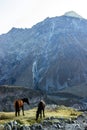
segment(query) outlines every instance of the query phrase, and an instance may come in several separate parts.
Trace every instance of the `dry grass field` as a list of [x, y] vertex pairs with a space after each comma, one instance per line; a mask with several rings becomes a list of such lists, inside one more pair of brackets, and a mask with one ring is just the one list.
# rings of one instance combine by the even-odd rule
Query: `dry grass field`
[[[15, 120], [20, 124], [32, 125], [32, 124], [36, 123], [35, 117], [37, 108], [32, 108], [34, 109], [26, 110], [25, 112], [25, 116], [22, 115], [22, 111], [20, 114], [20, 116], [16, 117], [15, 118], [15, 113], [13, 112], [0, 112], [0, 124], [5, 124], [3, 123], [9, 122]], [[82, 113], [80, 112], [79, 112], [73, 109], [74, 108], [70, 108], [63, 106], [57, 106], [54, 108], [53, 108], [48, 105], [47, 107], [46, 105], [45, 114], [45, 118], [52, 117], [62, 118], [67, 119], [73, 119], [77, 117]], [[42, 121], [44, 119], [40, 119], [39, 118], [38, 123]]]

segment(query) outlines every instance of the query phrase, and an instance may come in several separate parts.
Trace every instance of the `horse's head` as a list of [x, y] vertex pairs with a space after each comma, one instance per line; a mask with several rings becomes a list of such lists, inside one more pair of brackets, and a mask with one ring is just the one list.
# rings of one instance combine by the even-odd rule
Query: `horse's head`
[[28, 98], [23, 98], [22, 101], [27, 103], [29, 105], [30, 104]]

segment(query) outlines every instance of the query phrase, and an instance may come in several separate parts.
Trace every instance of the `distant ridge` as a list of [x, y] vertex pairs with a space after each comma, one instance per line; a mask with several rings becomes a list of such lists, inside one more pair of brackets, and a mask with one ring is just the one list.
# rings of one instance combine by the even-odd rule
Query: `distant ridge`
[[73, 11], [68, 11], [70, 12], [67, 12], [63, 15], [67, 16], [79, 18], [84, 18], [80, 16], [80, 15]]

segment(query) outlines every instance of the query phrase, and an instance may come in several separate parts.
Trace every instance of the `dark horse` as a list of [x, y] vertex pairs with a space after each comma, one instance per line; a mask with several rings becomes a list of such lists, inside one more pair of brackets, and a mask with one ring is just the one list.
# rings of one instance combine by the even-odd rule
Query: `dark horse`
[[22, 108], [23, 116], [24, 114], [24, 102], [26, 102], [29, 106], [29, 102], [28, 98], [22, 98], [24, 99], [19, 99], [14, 102], [15, 112], [15, 116], [19, 115], [18, 116], [20, 115], [20, 108]]
[[42, 100], [41, 100], [38, 105], [37, 111], [36, 114], [36, 120], [38, 120], [39, 114], [41, 119], [42, 117], [42, 111], [43, 113], [43, 117], [45, 117], [45, 112], [44, 114], [45, 106], [45, 102]]

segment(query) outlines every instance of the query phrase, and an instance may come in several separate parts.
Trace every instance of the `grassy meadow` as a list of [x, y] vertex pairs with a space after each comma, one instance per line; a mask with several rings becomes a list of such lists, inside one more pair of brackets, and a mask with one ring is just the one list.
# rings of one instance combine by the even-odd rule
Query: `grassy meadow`
[[[15, 112], [0, 112], [0, 124], [3, 124], [7, 122], [15, 120], [20, 124], [31, 125], [35, 123], [36, 123], [35, 117], [37, 108], [32, 108], [34, 109], [26, 110], [25, 111], [25, 116], [22, 115], [22, 111], [20, 112], [20, 116], [16, 117], [15, 116]], [[79, 112], [73, 109], [74, 108], [70, 108], [63, 106], [58, 106], [55, 108], [46, 107], [45, 112], [45, 117], [44, 119], [50, 117], [54, 117], [68, 119], [73, 119], [79, 116], [80, 114], [81, 116], [81, 112]], [[38, 123], [42, 121], [43, 119], [38, 119], [37, 123], [38, 121]]]

